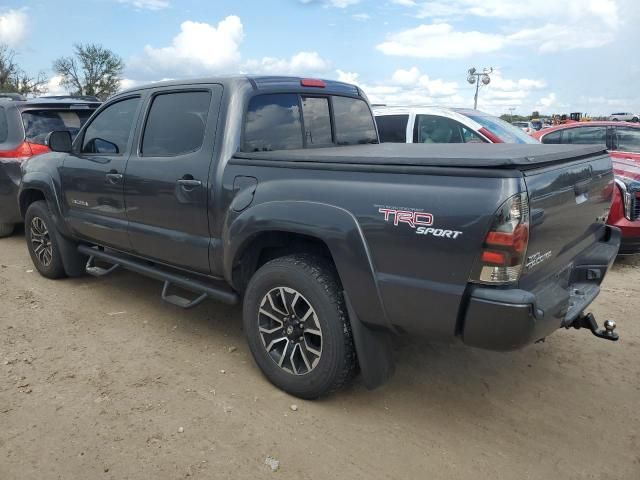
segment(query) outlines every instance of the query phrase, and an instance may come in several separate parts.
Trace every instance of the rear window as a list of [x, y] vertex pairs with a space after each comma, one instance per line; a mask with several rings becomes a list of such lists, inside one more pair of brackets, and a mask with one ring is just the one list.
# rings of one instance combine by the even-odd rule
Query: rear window
[[377, 143], [377, 135], [372, 115], [367, 104], [362, 100], [353, 98], [336, 96], [309, 96], [289, 93], [256, 95], [250, 101], [245, 121], [242, 151], [249, 152], [284, 150], [291, 149], [372, 143]]
[[383, 115], [375, 117], [380, 137], [380, 141], [384, 143], [406, 143], [406, 130], [409, 117], [408, 115]]
[[51, 132], [65, 130], [71, 133], [72, 138], [75, 138], [78, 132], [94, 111], [93, 109], [88, 109], [84, 110], [28, 110], [23, 112], [22, 116], [25, 132], [25, 138], [27, 142], [45, 145], [46, 136]]
[[6, 112], [4, 108], [0, 106], [0, 143], [2, 143], [6, 141], [8, 137], [8, 128]]
[[469, 114], [463, 113], [467, 117], [475, 121], [499, 138], [505, 143], [530, 144], [535, 144], [539, 143], [538, 141], [527, 134], [519, 128], [499, 118], [486, 115]]
[[373, 118], [368, 106], [364, 101], [352, 98], [333, 96], [333, 105], [335, 121], [336, 141], [337, 145], [348, 145], [378, 143], [378, 140]]

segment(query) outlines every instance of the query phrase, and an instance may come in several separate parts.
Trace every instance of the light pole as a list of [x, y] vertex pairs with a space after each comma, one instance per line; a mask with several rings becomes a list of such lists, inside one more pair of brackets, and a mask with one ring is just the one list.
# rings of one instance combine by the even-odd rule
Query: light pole
[[515, 109], [515, 107], [509, 107], [508, 109], [510, 112], [510, 123], [513, 123], [513, 113]]
[[477, 105], [479, 88], [481, 83], [485, 86], [489, 84], [491, 80], [490, 75], [493, 71], [493, 67], [483, 68], [483, 72], [479, 72], [473, 67], [468, 70], [468, 75], [467, 79], [468, 83], [476, 85], [474, 100], [474, 109], [477, 109]]

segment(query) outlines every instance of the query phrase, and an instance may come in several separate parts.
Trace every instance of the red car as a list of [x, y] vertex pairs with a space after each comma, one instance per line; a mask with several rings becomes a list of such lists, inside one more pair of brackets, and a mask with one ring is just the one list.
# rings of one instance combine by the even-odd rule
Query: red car
[[608, 220], [609, 224], [620, 228], [622, 232], [622, 242], [619, 254], [640, 253], [640, 125], [636, 123], [608, 121], [594, 121], [566, 124], [552, 127], [536, 132], [532, 136], [544, 143], [583, 144], [605, 144], [608, 148], [614, 164], [617, 186]]

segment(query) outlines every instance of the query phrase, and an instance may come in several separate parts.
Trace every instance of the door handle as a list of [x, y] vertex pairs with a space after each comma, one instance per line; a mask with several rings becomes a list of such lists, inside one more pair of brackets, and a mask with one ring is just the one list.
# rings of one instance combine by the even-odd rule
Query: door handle
[[184, 178], [178, 180], [177, 183], [183, 187], [189, 188], [193, 188], [202, 186], [202, 181], [191, 178]]
[[118, 183], [122, 180], [123, 176], [123, 175], [119, 173], [116, 170], [112, 170], [105, 175], [107, 183], [113, 184], [117, 184]]

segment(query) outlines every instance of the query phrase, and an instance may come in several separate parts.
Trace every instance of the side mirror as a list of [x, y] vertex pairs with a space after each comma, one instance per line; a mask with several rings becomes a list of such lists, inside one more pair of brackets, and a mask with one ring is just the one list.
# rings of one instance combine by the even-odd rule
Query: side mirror
[[66, 131], [52, 131], [46, 138], [46, 142], [50, 149], [55, 152], [59, 152], [68, 153], [72, 151], [72, 140], [70, 132]]

